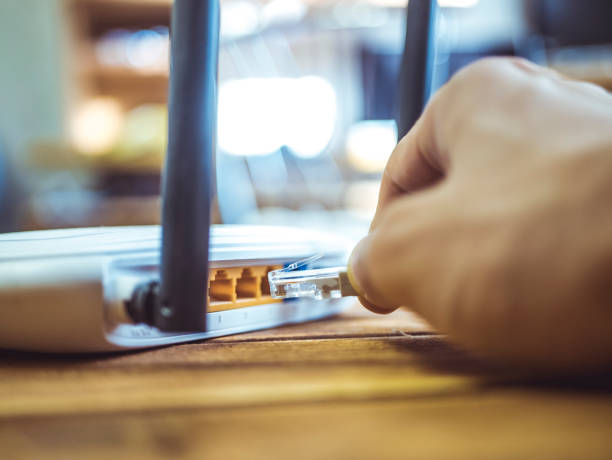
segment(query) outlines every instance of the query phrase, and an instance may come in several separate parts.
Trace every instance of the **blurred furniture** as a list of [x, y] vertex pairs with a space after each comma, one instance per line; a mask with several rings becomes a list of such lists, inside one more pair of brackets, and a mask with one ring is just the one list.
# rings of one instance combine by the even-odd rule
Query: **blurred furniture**
[[99, 95], [117, 98], [127, 108], [132, 108], [141, 104], [154, 103], [165, 103], [167, 96], [168, 73], [167, 69], [154, 70], [150, 68], [141, 69], [126, 65], [106, 65], [97, 58], [96, 46], [102, 37], [110, 32], [117, 31], [135, 32], [139, 30], [145, 30], [160, 26], [169, 26], [172, 0], [65, 0], [71, 26], [73, 42], [72, 46], [77, 53], [73, 64], [83, 96], [94, 96]]
[[528, 383], [502, 369], [482, 363], [453, 348], [407, 311], [399, 311], [389, 316], [375, 316], [358, 307], [335, 319], [207, 341], [121, 355], [63, 357], [0, 351], [0, 441], [4, 458], [198, 458], [249, 459], [292, 458], [353, 459], [456, 458], [475, 459], [522, 458], [555, 459], [566, 458], [609, 459], [612, 452], [612, 376], [602, 376], [575, 381]]
[[582, 46], [606, 43], [612, 44], [612, 3], [608, 0], [591, 0], [580, 2], [573, 0], [527, 0], [526, 4], [529, 22], [533, 33], [542, 37], [552, 46]]
[[[159, 224], [159, 201], [160, 173], [165, 151], [166, 107], [168, 77], [167, 60], [167, 36], [172, 0], [60, 0], [64, 39], [55, 44], [61, 50], [66, 90], [66, 138], [59, 140], [36, 139], [28, 145], [25, 179], [29, 197], [21, 229], [115, 225]], [[142, 46], [146, 39], [157, 43], [156, 56], [151, 56], [150, 47]], [[119, 55], [134, 60], [133, 64], [111, 61]]]
[[581, 2], [570, 0], [528, 0], [525, 2], [530, 36], [524, 51], [527, 57], [546, 64], [571, 77], [594, 82], [612, 91], [612, 3], [608, 0], [592, 0]]

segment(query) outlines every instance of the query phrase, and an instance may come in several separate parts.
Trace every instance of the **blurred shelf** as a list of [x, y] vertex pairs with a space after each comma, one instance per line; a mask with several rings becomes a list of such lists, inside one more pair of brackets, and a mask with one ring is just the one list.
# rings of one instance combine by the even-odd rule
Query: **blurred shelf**
[[[104, 226], [147, 225], [159, 224], [161, 212], [161, 199], [157, 196], [151, 197], [126, 197], [97, 200], [88, 206], [77, 204], [72, 206], [60, 202], [62, 213], [53, 213], [48, 209], [53, 207], [44, 202], [39, 204], [35, 196], [32, 200], [26, 218], [25, 229], [30, 230], [57, 228]], [[46, 209], [40, 209], [43, 205]]]
[[159, 72], [154, 73], [148, 72], [144, 72], [128, 68], [120, 68], [97, 66], [99, 67], [87, 69], [83, 74], [86, 78], [90, 87], [94, 89], [99, 95], [110, 96], [114, 97], [120, 100], [123, 106], [128, 109], [144, 104], [159, 103], [166, 103], [167, 99], [168, 83], [169, 79], [167, 73]]
[[152, 152], [129, 156], [122, 156], [112, 152], [100, 155], [90, 156], [81, 154], [68, 145], [55, 143], [37, 143], [30, 148], [27, 163], [29, 167], [39, 170], [78, 170], [94, 172], [115, 171], [138, 173], [159, 173], [163, 166], [164, 156], [163, 152]]
[[145, 104], [158, 104], [167, 102], [168, 69], [143, 69], [103, 65], [97, 61], [95, 50], [96, 44], [101, 37], [114, 30], [136, 31], [161, 26], [169, 27], [172, 0], [65, 0], [67, 5], [66, 13], [71, 17], [72, 30], [69, 59], [71, 59], [76, 91], [75, 108], [78, 102], [99, 96], [116, 98], [126, 110]]
[[102, 78], [113, 79], [143, 79], [158, 80], [156, 79], [167, 81], [169, 76], [168, 70], [141, 70], [136, 68], [116, 66], [111, 66], [94, 64], [85, 68], [83, 73]]
[[[76, 200], [70, 203], [65, 202], [65, 196], [59, 203], [54, 203], [44, 198], [32, 197], [27, 208], [22, 230], [37, 230], [41, 229], [108, 226], [155, 225], [160, 223], [161, 213], [161, 198], [157, 196], [100, 197], [88, 203], [83, 203]], [[212, 209], [211, 219], [213, 224], [221, 223], [218, 208], [215, 203]]]
[[169, 25], [170, 21], [172, 1], [168, 0], [70, 0], [69, 4], [74, 14], [78, 16], [83, 25], [86, 36], [80, 39], [89, 39], [100, 36], [109, 30], [120, 28], [140, 29], [158, 25]]

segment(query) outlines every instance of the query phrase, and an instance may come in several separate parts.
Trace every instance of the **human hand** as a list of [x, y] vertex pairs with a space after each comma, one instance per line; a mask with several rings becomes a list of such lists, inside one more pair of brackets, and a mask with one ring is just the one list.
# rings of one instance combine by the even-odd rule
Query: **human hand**
[[485, 59], [461, 71], [435, 95], [414, 128], [400, 141], [389, 161], [382, 180], [378, 206], [369, 235], [361, 241], [351, 256], [350, 268], [363, 293], [362, 304], [379, 313], [389, 312], [402, 305], [412, 309], [454, 340], [476, 353], [541, 370], [579, 371], [612, 364], [612, 96], [594, 85], [566, 80], [555, 73], [520, 59]]

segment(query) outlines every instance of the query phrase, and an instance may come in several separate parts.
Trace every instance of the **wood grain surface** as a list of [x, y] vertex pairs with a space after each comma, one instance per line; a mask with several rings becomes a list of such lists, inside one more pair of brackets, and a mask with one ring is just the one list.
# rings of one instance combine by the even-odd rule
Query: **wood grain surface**
[[552, 382], [529, 382], [497, 366], [478, 360], [453, 347], [412, 314], [402, 311], [380, 318], [357, 307], [334, 319], [135, 353], [98, 356], [56, 356], [0, 351], [0, 458], [221, 458], [226, 459], [315, 458], [335, 459], [422, 458], [612, 458], [612, 377], [604, 376]]

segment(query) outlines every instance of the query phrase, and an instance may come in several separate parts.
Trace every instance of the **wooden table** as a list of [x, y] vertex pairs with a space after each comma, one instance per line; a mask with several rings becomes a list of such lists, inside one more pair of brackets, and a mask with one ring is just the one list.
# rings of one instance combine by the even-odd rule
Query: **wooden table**
[[166, 458], [171, 457], [240, 459], [301, 458], [331, 459], [428, 458], [539, 458], [612, 458], [612, 377], [603, 377], [544, 384], [527, 383], [454, 349], [410, 313], [402, 311], [381, 318], [356, 308], [335, 319], [226, 338], [121, 355], [62, 357], [11, 352], [0, 352], [0, 458]]

